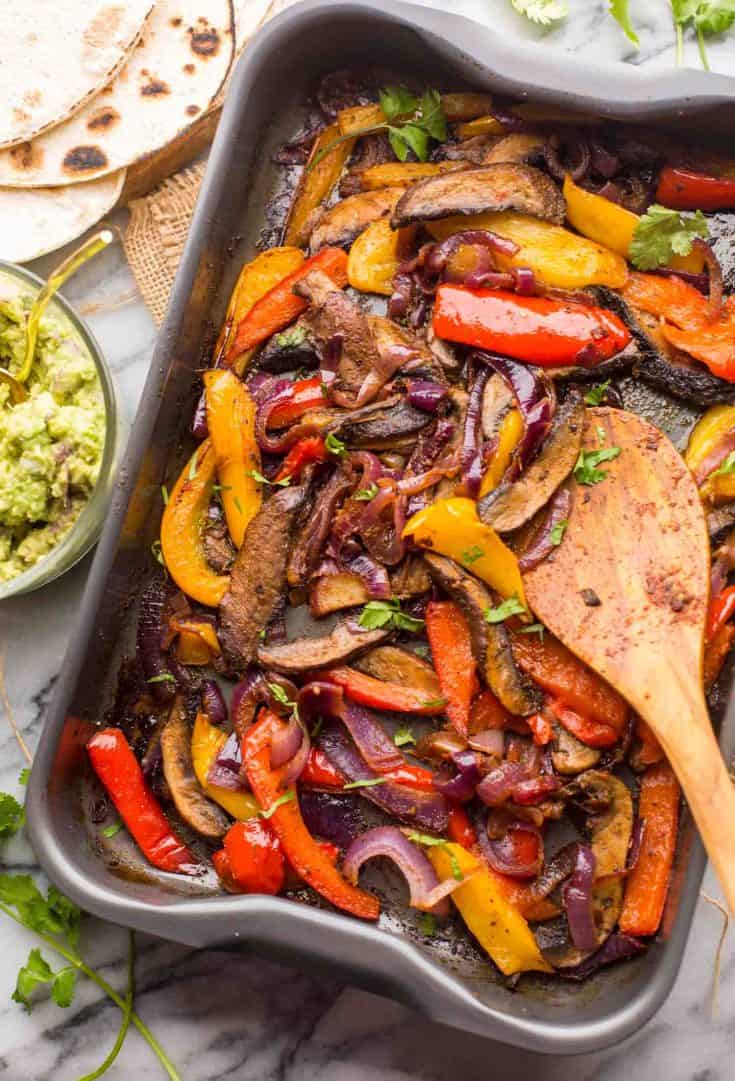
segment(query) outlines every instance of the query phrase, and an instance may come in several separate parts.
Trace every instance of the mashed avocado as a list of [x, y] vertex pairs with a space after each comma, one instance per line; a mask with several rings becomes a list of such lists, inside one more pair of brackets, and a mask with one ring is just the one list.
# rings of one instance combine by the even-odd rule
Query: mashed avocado
[[[11, 409], [6, 406], [10, 391], [6, 384], [0, 383], [0, 581], [8, 581], [28, 569], [58, 544], [80, 515], [97, 480], [105, 443], [106, 419], [102, 389], [94, 362], [73, 326], [52, 302], [41, 321], [33, 370], [26, 386], [30, 398]], [[24, 325], [33, 297], [25, 284], [5, 275], [0, 280], [0, 365], [13, 374], [21, 367], [24, 350]]]

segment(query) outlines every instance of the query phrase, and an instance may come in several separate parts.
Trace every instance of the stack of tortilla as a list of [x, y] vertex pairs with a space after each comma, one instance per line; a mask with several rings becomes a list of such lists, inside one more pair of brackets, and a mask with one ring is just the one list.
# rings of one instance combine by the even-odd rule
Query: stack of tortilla
[[221, 92], [237, 52], [269, 12], [270, 0], [236, 0], [234, 12], [232, 0], [55, 0], [53, 17], [49, 17], [48, 0], [25, 0], [13, 17], [14, 32], [0, 39], [0, 223], [0, 259], [23, 263], [73, 240], [104, 216], [119, 200], [129, 168], [150, 157], [177, 138], [211, 107]]

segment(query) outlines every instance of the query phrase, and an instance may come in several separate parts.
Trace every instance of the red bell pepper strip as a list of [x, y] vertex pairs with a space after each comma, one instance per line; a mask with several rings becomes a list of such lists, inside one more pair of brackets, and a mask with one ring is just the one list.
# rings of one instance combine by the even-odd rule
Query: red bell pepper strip
[[242, 892], [233, 878], [232, 872], [227, 854], [224, 848], [213, 853], [212, 860], [215, 870], [223, 886], [228, 892], [238, 894]]
[[643, 776], [640, 789], [639, 814], [644, 823], [638, 861], [627, 877], [623, 906], [619, 921], [620, 931], [634, 936], [655, 934], [659, 927], [666, 899], [676, 845], [680, 790], [675, 776], [667, 760], [648, 768]]
[[552, 698], [548, 701], [548, 706], [561, 724], [579, 740], [590, 747], [601, 748], [613, 746], [619, 738], [619, 733], [611, 725], [600, 722], [583, 715], [570, 708], [560, 701]]
[[312, 270], [320, 270], [325, 273], [342, 289], [347, 283], [347, 255], [342, 249], [329, 247], [321, 250], [318, 254], [307, 260], [296, 270], [286, 277], [254, 304], [238, 324], [233, 343], [225, 356], [225, 364], [230, 367], [240, 354], [258, 345], [293, 322], [308, 306], [307, 301], [293, 293], [293, 286]]
[[553, 300], [542, 297], [526, 297], [498, 290], [473, 290], [455, 284], [443, 284], [438, 288], [433, 315], [433, 330], [438, 337], [492, 351], [545, 367], [576, 365], [591, 367], [621, 351], [630, 341], [631, 335], [624, 323], [612, 313], [597, 306]]
[[669, 208], [681, 210], [721, 210], [735, 208], [735, 178], [716, 177], [680, 168], [665, 167], [660, 174], [655, 201]]
[[317, 377], [296, 381], [279, 394], [276, 403], [268, 415], [267, 424], [268, 428], [279, 428], [287, 426], [307, 412], [324, 406], [326, 401], [321, 377]]
[[413, 688], [381, 680], [346, 666], [341, 666], [327, 671], [320, 677], [342, 687], [347, 697], [360, 704], [377, 709], [431, 716], [442, 714], [447, 706], [443, 699], [429, 699], [425, 691], [418, 691]]
[[735, 586], [728, 586], [710, 601], [706, 633], [706, 640], [709, 641], [714, 638], [720, 628], [730, 620], [735, 614]]
[[225, 835], [224, 846], [233, 879], [242, 892], [277, 895], [283, 887], [285, 876], [285, 861], [278, 838], [267, 821], [254, 817], [245, 821], [236, 822]]
[[345, 783], [344, 777], [331, 762], [325, 752], [316, 747], [311, 747], [306, 762], [299, 779], [301, 783], [327, 788], [342, 789]]
[[334, 905], [360, 918], [373, 920], [379, 917], [380, 906], [377, 898], [350, 884], [334, 866], [318, 843], [307, 830], [303, 821], [294, 789], [288, 790], [293, 796], [276, 807], [276, 802], [288, 792], [283, 791], [282, 782], [286, 766], [272, 770], [270, 763], [270, 747], [274, 734], [284, 723], [274, 714], [266, 709], [260, 718], [245, 734], [242, 740], [242, 759], [248, 782], [261, 807], [265, 809], [273, 809], [269, 821], [281, 844], [284, 854], [295, 871], [309, 885]]
[[96, 733], [87, 744], [87, 750], [94, 770], [110, 796], [126, 827], [150, 863], [163, 871], [193, 875], [202, 871], [202, 865], [173, 831], [157, 799], [146, 783], [140, 766], [123, 732], [116, 728], [107, 728]]
[[450, 803], [447, 833], [450, 841], [461, 845], [465, 848], [470, 850], [474, 848], [477, 843], [477, 835], [463, 806], [457, 803]]
[[545, 635], [543, 641], [535, 635], [513, 634], [513, 653], [516, 663], [534, 682], [567, 707], [584, 717], [611, 727], [618, 737], [622, 732], [628, 717], [628, 706], [624, 699], [607, 683], [550, 634]]
[[468, 734], [470, 709], [476, 678], [476, 664], [472, 651], [469, 627], [466, 619], [459, 607], [452, 602], [429, 602], [426, 612], [426, 629], [442, 693], [447, 702], [445, 711], [456, 731], [465, 738]]
[[322, 435], [306, 436], [297, 442], [289, 451], [283, 461], [274, 479], [276, 483], [287, 478], [295, 481], [299, 479], [303, 470], [310, 464], [317, 463], [322, 463], [328, 460], [329, 456]]

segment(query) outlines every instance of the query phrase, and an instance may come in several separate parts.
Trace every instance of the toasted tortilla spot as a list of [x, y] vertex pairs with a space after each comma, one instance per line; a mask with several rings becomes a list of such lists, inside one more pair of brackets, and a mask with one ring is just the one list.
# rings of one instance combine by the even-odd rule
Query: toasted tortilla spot
[[183, 21], [181, 17], [175, 17], [170, 20], [171, 26], [176, 27], [180, 26]]
[[107, 158], [103, 151], [97, 146], [78, 146], [71, 149], [65, 156], [62, 163], [65, 171], [76, 174], [103, 168], [107, 165]]
[[82, 56], [83, 65], [90, 63], [94, 64], [97, 60], [97, 53], [114, 41], [118, 30], [125, 17], [125, 8], [121, 5], [113, 5], [98, 11], [88, 24], [82, 36], [83, 45]]
[[87, 127], [89, 131], [108, 130], [120, 119], [120, 115], [115, 109], [110, 106], [102, 106], [92, 114], [87, 122]]
[[23, 95], [23, 102], [31, 107], [39, 104], [43, 101], [43, 95], [41, 91], [36, 89], [34, 90], [26, 91]]
[[152, 77], [148, 83], [141, 87], [141, 95], [146, 96], [162, 96], [170, 93], [170, 87], [163, 81]]
[[193, 116], [198, 114], [201, 111], [199, 106], [193, 104], [186, 107], [186, 111], [187, 115]]
[[22, 122], [29, 119], [29, 114], [23, 110], [19, 108], [13, 108], [13, 116], [16, 121]]
[[41, 166], [43, 154], [32, 142], [24, 142], [10, 149], [9, 154], [13, 168], [20, 172], [27, 171], [31, 171]]
[[196, 70], [195, 64], [188, 63], [184, 65], [182, 70], [187, 74], [194, 74]]
[[190, 30], [190, 47], [195, 54], [204, 58], [208, 58], [217, 54], [220, 47], [220, 40], [219, 33], [212, 28], [208, 28], [200, 30]]

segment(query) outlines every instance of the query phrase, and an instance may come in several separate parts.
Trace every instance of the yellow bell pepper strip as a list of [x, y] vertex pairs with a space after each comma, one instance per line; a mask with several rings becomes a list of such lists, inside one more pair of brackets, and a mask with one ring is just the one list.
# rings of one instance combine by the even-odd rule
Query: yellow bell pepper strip
[[[226, 315], [214, 351], [214, 357], [225, 357], [239, 323], [257, 302], [276, 285], [299, 268], [305, 260], [304, 252], [295, 247], [277, 247], [261, 253], [242, 268], [230, 298]], [[256, 351], [252, 349], [242, 353], [238, 358], [234, 367], [238, 375], [242, 375]]]
[[463, 141], [477, 136], [488, 135], [504, 135], [507, 129], [505, 125], [493, 115], [486, 115], [458, 125], [457, 130], [457, 135], [459, 139]]
[[242, 739], [242, 760], [251, 788], [262, 809], [269, 814], [269, 821], [281, 844], [285, 856], [292, 867], [309, 885], [334, 905], [360, 918], [374, 920], [380, 915], [380, 903], [376, 897], [350, 884], [330, 860], [328, 855], [308, 831], [303, 820], [294, 788], [283, 790], [282, 782], [287, 765], [274, 770], [270, 764], [270, 752], [273, 736], [283, 726], [283, 722], [274, 714], [265, 709], [258, 721], [248, 729]]
[[467, 498], [455, 497], [436, 501], [411, 517], [404, 528], [402, 537], [413, 539], [415, 544], [451, 558], [458, 564], [466, 566], [467, 553], [471, 553], [471, 573], [484, 581], [505, 599], [516, 597], [523, 606], [527, 607], [521, 574], [516, 556], [503, 542], [495, 531], [479, 519], [475, 502]]
[[160, 538], [162, 554], [167, 568], [173, 580], [186, 595], [207, 606], [217, 607], [228, 587], [230, 577], [216, 574], [210, 567], [205, 556], [202, 538], [202, 525], [212, 497], [216, 474], [216, 458], [211, 442], [208, 438], [199, 446], [183, 469], [171, 493], [162, 517]]
[[[488, 113], [492, 106], [492, 100], [490, 95], [472, 92], [441, 95], [441, 104], [444, 115], [449, 122], [468, 120]], [[369, 105], [350, 107], [340, 111], [337, 121], [340, 136], [357, 135], [363, 134], [366, 130], [386, 123], [386, 117], [380, 104], [369, 104]]]
[[[567, 173], [564, 180], [563, 191], [567, 206], [566, 214], [568, 222], [582, 235], [611, 249], [627, 260], [633, 235], [641, 219], [638, 215], [596, 193], [589, 192], [577, 185]], [[671, 268], [693, 273], [702, 273], [704, 266], [703, 256], [695, 250], [687, 256], [674, 256], [670, 264]]]
[[191, 746], [192, 760], [196, 778], [206, 795], [223, 807], [233, 818], [244, 821], [258, 814], [260, 809], [254, 796], [247, 792], [236, 792], [221, 786], [211, 784], [207, 779], [210, 768], [227, 741], [227, 734], [223, 731], [210, 723], [206, 715], [200, 712], [196, 717], [192, 733]]
[[464, 163], [455, 161], [443, 161], [441, 162], [391, 162], [371, 166], [360, 173], [360, 181], [363, 190], [372, 190], [390, 187], [407, 187], [424, 178], [449, 172], [458, 171], [465, 167]]
[[492, 452], [482, 479], [479, 496], [481, 498], [493, 491], [500, 483], [507, 470], [524, 431], [523, 420], [517, 408], [513, 408], [508, 411], [501, 424], [497, 439], [497, 444]]
[[246, 387], [233, 372], [227, 369], [214, 369], [203, 374], [206, 393], [207, 423], [211, 442], [214, 450], [221, 499], [230, 535], [236, 548], [240, 549], [247, 526], [262, 505], [261, 487], [251, 474], [260, 469], [260, 455], [255, 436], [256, 407]]
[[735, 450], [735, 405], [718, 405], [708, 410], [701, 418], [692, 431], [684, 455], [684, 459], [700, 488], [700, 493], [707, 501], [717, 504], [735, 499], [735, 473], [717, 473], [731, 451]]
[[405, 257], [402, 253], [408, 249], [416, 231], [414, 225], [397, 230], [392, 230], [388, 219], [384, 218], [370, 224], [360, 235], [351, 246], [347, 265], [348, 284], [359, 291], [391, 296], [393, 289], [393, 278]]
[[530, 926], [518, 910], [507, 898], [501, 884], [491, 875], [482, 861], [458, 844], [447, 842], [446, 844], [428, 846], [425, 851], [441, 881], [453, 878], [456, 869], [467, 880], [453, 891], [451, 898], [469, 929], [503, 974], [508, 976], [527, 971], [552, 972], [552, 968], [541, 954]]
[[221, 649], [215, 628], [212, 624], [203, 619], [190, 618], [185, 620], [173, 616], [169, 621], [169, 628], [172, 634], [179, 637], [176, 644], [176, 654], [177, 660], [186, 665], [202, 666], [211, 664], [214, 657], [221, 653]]
[[338, 142], [341, 132], [336, 123], [327, 127], [317, 136], [300, 180], [288, 218], [285, 235], [285, 244], [303, 247], [307, 242], [313, 213], [330, 195], [340, 178], [342, 172], [354, 149], [354, 139]]
[[595, 284], [617, 289], [625, 285], [628, 275], [627, 263], [621, 255], [595, 242], [554, 224], [510, 211], [451, 217], [428, 223], [426, 228], [435, 239], [442, 240], [458, 232], [475, 229], [488, 230], [516, 243], [520, 249], [511, 257], [495, 256], [501, 266], [529, 267], [546, 284], [553, 287], [573, 290]]

